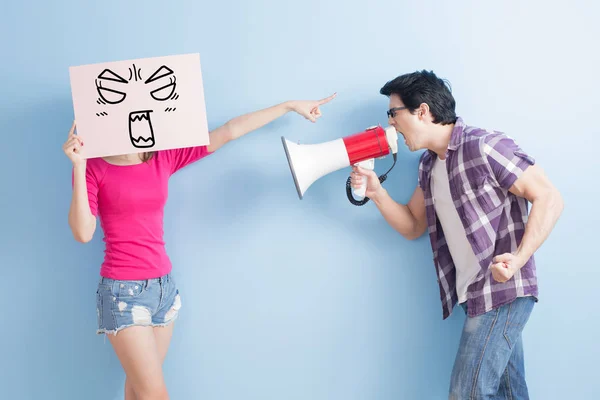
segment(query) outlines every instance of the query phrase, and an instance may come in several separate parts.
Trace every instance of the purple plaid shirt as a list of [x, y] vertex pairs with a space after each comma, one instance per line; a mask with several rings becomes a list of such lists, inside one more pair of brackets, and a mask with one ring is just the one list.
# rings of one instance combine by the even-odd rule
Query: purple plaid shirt
[[[538, 292], [534, 256], [506, 283], [499, 283], [493, 279], [490, 268], [494, 256], [506, 253], [515, 253], [522, 239], [528, 216], [528, 201], [507, 191], [527, 167], [534, 164], [534, 160], [520, 149], [513, 139], [499, 132], [489, 131], [465, 125], [462, 119], [458, 118], [452, 133], [446, 156], [451, 195], [471, 246], [479, 262], [480, 272], [468, 288], [467, 297], [468, 316], [479, 315], [510, 302], [516, 298], [529, 295], [537, 297]], [[438, 156], [433, 151], [425, 151], [420, 159], [419, 170], [419, 184], [424, 193], [429, 234], [438, 281], [444, 320], [450, 315], [458, 300], [456, 289], [456, 270], [440, 223], [435, 211], [430, 182], [432, 166]]]

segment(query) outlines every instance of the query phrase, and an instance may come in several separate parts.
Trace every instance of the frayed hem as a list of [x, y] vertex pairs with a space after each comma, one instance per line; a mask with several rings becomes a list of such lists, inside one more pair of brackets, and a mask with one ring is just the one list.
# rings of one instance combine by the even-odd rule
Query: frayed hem
[[178, 314], [175, 315], [175, 316], [168, 321], [167, 321], [163, 323], [157, 324], [153, 324], [150, 326], [157, 327], [165, 327], [171, 324], [177, 320], [178, 316]]
[[177, 320], [178, 314], [169, 320], [163, 323], [157, 323], [145, 324], [135, 323], [121, 326], [114, 330], [98, 329], [96, 332], [97, 335], [101, 335], [103, 334], [116, 336], [120, 331], [130, 327], [136, 326], [151, 327], [165, 327], [171, 324]]

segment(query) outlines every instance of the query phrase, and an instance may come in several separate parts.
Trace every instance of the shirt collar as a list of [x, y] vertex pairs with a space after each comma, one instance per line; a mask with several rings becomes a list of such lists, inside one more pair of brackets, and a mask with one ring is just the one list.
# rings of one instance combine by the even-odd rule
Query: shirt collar
[[[450, 151], [455, 151], [464, 140], [464, 132], [466, 125], [461, 117], [457, 117], [457, 120], [455, 121], [453, 131], [452, 131], [449, 143], [446, 149]], [[432, 161], [437, 158], [437, 154], [431, 150], [427, 150], [431, 157], [430, 157]]]
[[466, 125], [461, 117], [457, 117], [451, 136], [450, 141], [448, 145], [448, 150], [455, 151], [462, 142], [464, 138], [464, 130]]

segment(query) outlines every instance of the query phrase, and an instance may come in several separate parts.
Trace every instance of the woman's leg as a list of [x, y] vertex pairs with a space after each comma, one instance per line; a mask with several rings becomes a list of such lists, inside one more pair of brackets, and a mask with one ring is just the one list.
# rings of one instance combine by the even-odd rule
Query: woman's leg
[[168, 275], [163, 277], [146, 281], [118, 281], [106, 279], [101, 280], [97, 294], [98, 306], [99, 332], [106, 332], [109, 339], [126, 373], [125, 390], [125, 400], [164, 399], [169, 399], [162, 373], [162, 366], [168, 350], [174, 327], [174, 322], [181, 304], [177, 289], [171, 277]]
[[148, 326], [133, 326], [119, 331], [117, 335], [108, 334], [108, 337], [125, 371], [129, 383], [136, 395], [136, 400], [168, 400], [169, 398], [162, 372], [162, 358], [158, 346], [158, 342], [154, 332], [155, 328]]
[[[173, 331], [174, 327], [174, 323], [172, 323], [167, 326], [163, 327], [154, 327], [153, 329], [158, 353], [161, 361], [161, 365], [163, 364], [166, 357], [172, 336]], [[126, 378], [125, 385], [125, 400], [139, 400], [136, 396], [132, 385], [130, 379]]]

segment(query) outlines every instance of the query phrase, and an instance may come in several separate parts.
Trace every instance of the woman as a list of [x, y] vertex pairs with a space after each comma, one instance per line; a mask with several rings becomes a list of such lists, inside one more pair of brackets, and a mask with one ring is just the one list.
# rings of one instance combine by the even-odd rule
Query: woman
[[314, 123], [321, 115], [319, 107], [335, 98], [335, 94], [319, 101], [290, 101], [235, 118], [210, 133], [210, 145], [204, 146], [84, 160], [78, 151], [85, 143], [74, 133], [75, 121], [62, 148], [73, 164], [73, 192], [69, 215], [69, 224], [76, 240], [84, 243], [90, 241], [96, 228], [96, 217], [100, 217], [105, 236], [106, 250], [97, 292], [98, 332], [107, 335], [126, 373], [125, 399], [169, 399], [162, 372], [162, 364], [167, 353], [174, 325], [181, 303], [178, 290], [171, 274], [171, 264], [163, 242], [163, 211], [167, 197], [168, 179], [176, 171], [214, 152], [227, 143], [263, 126], [292, 110]]

